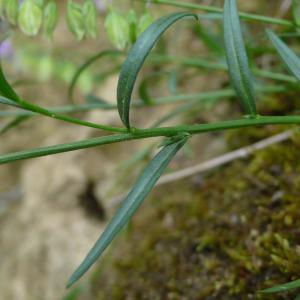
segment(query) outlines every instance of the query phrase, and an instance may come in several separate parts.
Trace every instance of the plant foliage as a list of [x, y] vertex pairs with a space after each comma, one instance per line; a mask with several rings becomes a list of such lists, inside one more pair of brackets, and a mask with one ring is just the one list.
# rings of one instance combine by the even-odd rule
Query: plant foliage
[[[152, 23], [152, 16], [147, 12], [138, 20], [136, 15], [132, 12], [126, 17], [110, 7], [105, 24], [109, 39], [118, 50], [108, 50], [97, 54], [84, 63], [74, 75], [69, 88], [69, 99], [73, 99], [76, 83], [85, 69], [100, 59], [111, 57], [121, 57], [126, 53], [126, 58], [121, 68], [117, 89], [117, 103], [113, 105], [90, 96], [91, 101], [82, 105], [73, 105], [47, 109], [22, 99], [8, 82], [1, 67], [0, 70], [0, 104], [12, 106], [18, 110], [0, 112], [0, 117], [14, 116], [13, 120], [0, 129], [2, 133], [36, 115], [41, 115], [82, 126], [86, 126], [110, 132], [112, 135], [85, 140], [0, 155], [0, 164], [26, 159], [125, 141], [161, 137], [165, 139], [161, 150], [148, 164], [100, 237], [85, 259], [68, 281], [68, 287], [73, 284], [92, 266], [121, 230], [128, 223], [176, 154], [187, 141], [189, 136], [209, 132], [254, 126], [260, 126], [274, 124], [300, 124], [300, 116], [262, 116], [257, 114], [256, 99], [260, 93], [273, 93], [285, 91], [300, 78], [300, 65], [299, 58], [276, 34], [268, 29], [267, 33], [273, 45], [293, 77], [280, 73], [270, 72], [253, 68], [253, 73], [263, 78], [282, 81], [286, 85], [268, 86], [260, 86], [253, 80], [244, 40], [240, 18], [244, 19], [283, 26], [287, 28], [294, 28], [298, 23], [281, 19], [238, 12], [236, 0], [224, 0], [224, 11], [217, 7], [184, 3], [175, 1], [157, 0], [155, 4], [163, 4], [192, 10], [188, 12], [177, 12], [161, 17]], [[180, 63], [185, 66], [228, 71], [233, 88], [193, 95], [172, 95], [171, 97], [132, 102], [132, 96], [138, 75], [147, 58], [163, 62], [177, 61], [177, 58], [150, 55], [151, 51], [164, 32], [178, 21], [187, 18], [197, 19], [197, 27], [204, 15], [197, 15], [194, 10], [205, 11], [205, 18], [218, 23], [223, 13], [223, 28], [224, 44], [213, 44], [219, 56], [217, 63], [204, 60], [181, 59]], [[39, 32], [43, 18], [45, 35], [51, 37], [58, 21], [58, 12], [54, 2], [48, 1], [38, 4], [32, 0], [25, 0], [22, 7], [15, 1], [11, 0], [6, 2], [1, 2], [0, 11], [2, 16], [13, 25], [18, 23], [26, 34], [35, 35]], [[183, 125], [168, 127], [158, 127], [164, 122], [185, 111], [192, 109], [201, 102], [230, 97], [237, 95], [244, 112], [250, 118], [244, 118], [204, 124]], [[67, 19], [70, 31], [79, 39], [89, 36], [96, 37], [98, 33], [96, 7], [91, 0], [87, 0], [81, 5], [69, 0], [67, 10]], [[165, 115], [150, 128], [142, 129], [132, 127], [130, 120], [131, 108], [179, 102], [184, 101], [183, 105]], [[84, 121], [67, 115], [69, 113], [97, 109], [118, 109], [119, 115], [124, 127], [116, 127]], [[279, 292], [298, 287], [300, 282], [297, 281], [263, 291], [263, 293]], [[175, 75], [175, 85], [173, 79], [172, 90], [176, 92], [177, 73]], [[222, 56], [225, 51], [227, 66], [222, 62]], [[140, 90], [148, 98], [144, 85]], [[126, 48], [131, 43], [135, 43], [127, 53]], [[211, 48], [212, 42], [206, 39]]]

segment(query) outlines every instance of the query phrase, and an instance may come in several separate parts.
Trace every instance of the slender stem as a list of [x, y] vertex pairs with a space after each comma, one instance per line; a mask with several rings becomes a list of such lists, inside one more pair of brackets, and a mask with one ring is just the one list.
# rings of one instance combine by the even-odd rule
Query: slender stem
[[[223, 71], [227, 71], [227, 66], [225, 63], [211, 62], [207, 60], [197, 58], [181, 57], [165, 55], [153, 54], [150, 56], [150, 60], [159, 63], [175, 63], [180, 64], [191, 67], [195, 67], [209, 69], [219, 70]], [[264, 78], [281, 81], [293, 83], [299, 82], [292, 76], [286, 75], [286, 74], [263, 70], [256, 68], [252, 68], [253, 74], [258, 76]]]
[[73, 104], [73, 94], [75, 86], [80, 76], [84, 70], [85, 70], [95, 62], [100, 59], [107, 56], [117, 56], [122, 55], [122, 52], [121, 52], [117, 50], [105, 50], [107, 51], [102, 51], [96, 54], [90, 58], [80, 66], [73, 77], [68, 90], [68, 98]]
[[0, 156], [0, 164], [3, 164], [15, 161], [33, 158], [50, 155], [66, 152], [89, 148], [98, 146], [106, 144], [110, 144], [124, 141], [134, 139], [131, 134], [117, 134], [114, 135], [96, 138], [86, 140], [82, 140], [77, 142], [67, 143], [53, 146], [37, 148], [29, 150], [22, 151], [14, 153], [10, 153], [5, 155]]
[[102, 125], [90, 122], [84, 121], [78, 119], [63, 115], [58, 114], [54, 112], [49, 111], [40, 107], [27, 102], [21, 101], [20, 102], [21, 106], [25, 109], [34, 112], [56, 119], [67, 122], [80, 125], [89, 127], [108, 131], [113, 132], [126, 132], [126, 129], [122, 128], [112, 127], [113, 126]]
[[185, 132], [191, 134], [197, 134], [201, 133], [232, 129], [253, 126], [271, 125], [290, 124], [300, 124], [300, 116], [258, 116], [255, 118], [246, 118], [234, 120], [219, 122], [210, 124], [188, 125], [184, 125], [172, 127], [166, 127], [146, 129], [134, 129], [133, 135], [137, 136], [141, 135], [159, 136], [172, 136], [180, 134]]
[[[111, 132], [126, 132], [126, 129], [103, 125], [90, 122], [84, 121], [64, 115], [56, 113], [57, 112], [50, 111], [41, 107], [28, 102], [24, 100], [21, 99], [16, 102], [14, 102], [13, 106], [18, 106], [18, 107], [29, 111], [35, 113], [43, 115], [52, 118], [57, 119], [62, 121], [79, 125], [98, 129], [105, 130]], [[1, 103], [5, 103], [6, 101], [6, 104], [10, 105], [11, 100], [5, 98], [1, 96]]]
[[[153, 105], [163, 105], [179, 103], [183, 102], [189, 104], [193, 102], [202, 101], [212, 100], [221, 98], [232, 97], [235, 95], [235, 91], [232, 89], [224, 89], [220, 90], [191, 94], [183, 94], [171, 96], [160, 97], [153, 100]], [[53, 113], [72, 113], [85, 112], [97, 109], [104, 110], [113, 110], [117, 109], [117, 105], [108, 103], [98, 103], [88, 103], [77, 105], [69, 105], [53, 107], [47, 107], [46, 111]], [[22, 110], [8, 110], [0, 111], [0, 117], [12, 117], [31, 116], [35, 116], [39, 114], [38, 112], [35, 112], [31, 109], [30, 111]], [[280, 93], [286, 91], [287, 87], [280, 85], [275, 86], [271, 85], [269, 86], [261, 87], [257, 87], [257, 91], [261, 93]], [[22, 109], [22, 107], [14, 102], [0, 96], [0, 104], [4, 104], [16, 107]], [[135, 100], [132, 104], [133, 108], [147, 107], [148, 105], [143, 102], [139, 100]]]
[[185, 125], [173, 127], [167, 127], [143, 129], [134, 129], [133, 127], [131, 132], [123, 134], [118, 134], [80, 141], [47, 147], [39, 148], [6, 154], [0, 156], [0, 164], [3, 164], [15, 161], [60, 153], [99, 146], [102, 145], [115, 143], [132, 140], [157, 137], [170, 137], [175, 136], [181, 133], [188, 133], [192, 135], [209, 132], [226, 130], [254, 126], [273, 125], [284, 124], [289, 125], [296, 124], [300, 124], [300, 116], [259, 116], [255, 119], [247, 118], [210, 124]]
[[[156, 0], [152, 2], [154, 3], [152, 4], [159, 4], [166, 5], [174, 7], [189, 9], [203, 11], [213, 13], [222, 13], [223, 9], [213, 6], [201, 5], [170, 0]], [[296, 26], [293, 22], [283, 19], [264, 16], [255, 14], [240, 12], [239, 14], [241, 18], [252, 21], [257, 21], [266, 23], [270, 24], [279, 25], [290, 27]], [[135, 0], [141, 2], [145, 2], [148, 0]]]

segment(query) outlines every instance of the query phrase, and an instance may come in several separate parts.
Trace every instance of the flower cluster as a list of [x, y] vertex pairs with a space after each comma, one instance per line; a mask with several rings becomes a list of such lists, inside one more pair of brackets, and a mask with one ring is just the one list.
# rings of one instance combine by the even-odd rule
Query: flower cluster
[[[142, 16], [138, 17], [133, 9], [125, 14], [120, 13], [117, 9], [112, 6], [112, 1], [94, 0], [85, 0], [80, 3], [73, 0], [67, 0], [66, 21], [70, 30], [79, 41], [87, 37], [96, 38], [98, 35], [98, 14], [107, 11], [107, 15], [105, 21], [105, 28], [108, 38], [116, 49], [123, 50], [129, 45], [133, 44], [137, 38], [154, 20], [146, 8]], [[58, 2], [54, 0], [0, 0], [0, 18], [8, 23], [12, 26], [19, 27], [22, 32], [29, 36], [35, 36], [41, 32], [47, 37], [51, 39], [55, 29], [59, 20], [59, 13]]]
[[[42, 31], [46, 37], [51, 38], [59, 20], [59, 15], [58, 2], [54, 0], [0, 0], [0, 17], [13, 26], [18, 26], [25, 35], [34, 36]], [[97, 35], [97, 15], [99, 10], [104, 11], [105, 7], [102, 0], [85, 0], [83, 4], [81, 5], [72, 0], [68, 0], [67, 7], [67, 15], [66, 17], [69, 29], [79, 40], [86, 36], [89, 36], [95, 38]]]
[[121, 50], [125, 49], [129, 45], [135, 43], [137, 37], [154, 21], [151, 15], [147, 10], [139, 19], [134, 10], [130, 10], [128, 14], [124, 15], [112, 8], [110, 8], [110, 11], [107, 16], [105, 22], [105, 27], [107, 35], [112, 44], [118, 49]]

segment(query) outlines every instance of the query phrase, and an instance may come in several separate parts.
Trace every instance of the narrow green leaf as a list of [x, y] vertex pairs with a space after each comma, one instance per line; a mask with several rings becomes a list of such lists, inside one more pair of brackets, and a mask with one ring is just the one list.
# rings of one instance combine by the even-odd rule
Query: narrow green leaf
[[187, 137], [185, 137], [164, 147], [154, 158], [145, 169], [128, 195], [124, 200], [120, 208], [115, 214], [103, 233], [82, 263], [73, 274], [69, 280], [67, 286], [69, 287], [77, 281], [91, 267], [104, 251], [111, 243], [115, 237], [130, 220], [136, 211], [151, 191], [171, 160], [185, 143], [187, 141]]
[[4, 134], [5, 133], [9, 130], [19, 125], [29, 119], [29, 116], [20, 116], [18, 117], [17, 117], [12, 120], [6, 124], [4, 126], [0, 127], [0, 135]]
[[266, 30], [269, 38], [276, 49], [281, 58], [284, 62], [287, 68], [291, 74], [293, 74], [300, 82], [300, 60], [298, 56], [278, 37], [275, 33], [270, 30]]
[[80, 77], [85, 70], [95, 62], [98, 61], [98, 60], [108, 56], [112, 56], [113, 57], [121, 55], [121, 52], [117, 50], [104, 50], [106, 51], [102, 51], [94, 55], [84, 62], [78, 69], [74, 75], [72, 79], [68, 90], [68, 94], [69, 100], [73, 101], [73, 96], [75, 87]]
[[238, 96], [245, 113], [252, 116], [257, 114], [256, 113], [255, 96], [252, 77], [250, 72], [248, 60], [244, 43], [240, 23], [238, 12], [236, 4], [236, 0], [225, 0], [223, 21], [224, 23], [224, 31], [225, 49], [230, 78]]
[[280, 285], [260, 291], [260, 293], [271, 294], [271, 293], [275, 293], [286, 292], [295, 289], [300, 288], [300, 279], [294, 281]]
[[300, 0], [293, 0], [292, 5], [292, 11], [294, 19], [295, 22], [297, 26], [300, 26]]
[[1, 95], [6, 97], [10, 99], [11, 100], [18, 102], [20, 100], [18, 95], [17, 94], [11, 86], [6, 79], [6, 78], [3, 72], [2, 66], [0, 64], [0, 93]]
[[117, 95], [118, 109], [120, 117], [126, 127], [130, 128], [129, 114], [131, 98], [136, 79], [139, 72], [146, 58], [154, 46], [156, 42], [165, 31], [173, 24], [177, 21], [183, 18], [188, 17], [193, 17], [197, 19], [197, 15], [193, 13], [185, 12], [180, 13], [176, 13], [162, 17], [156, 21], [145, 30], [139, 37], [136, 42], [130, 50], [127, 58], [122, 67], [120, 74], [117, 90]]

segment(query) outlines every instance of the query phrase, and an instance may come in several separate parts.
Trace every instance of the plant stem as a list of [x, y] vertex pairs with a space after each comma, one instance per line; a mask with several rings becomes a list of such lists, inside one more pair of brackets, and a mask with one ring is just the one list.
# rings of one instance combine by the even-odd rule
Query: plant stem
[[24, 109], [46, 116], [66, 122], [75, 124], [88, 127], [99, 129], [111, 132], [126, 132], [125, 128], [120, 128], [104, 125], [94, 123], [81, 120], [67, 116], [58, 114], [54, 112], [49, 111], [45, 109], [30, 103], [21, 100], [19, 103]]
[[[209, 69], [219, 70], [223, 71], [227, 71], [227, 66], [225, 63], [211, 62], [207, 60], [203, 59], [195, 58], [181, 57], [165, 55], [152, 54], [150, 57], [150, 61], [153, 61], [157, 63], [175, 63], [180, 64], [191, 67], [195, 67]], [[253, 74], [258, 76], [264, 78], [281, 81], [293, 83], [298, 83], [297, 79], [292, 76], [287, 75], [282, 73], [278, 73], [271, 71], [267, 71], [256, 68], [252, 68]]]
[[180, 134], [185, 132], [193, 135], [201, 133], [233, 129], [254, 126], [271, 125], [290, 124], [300, 124], [300, 116], [258, 116], [255, 118], [246, 118], [234, 120], [220, 122], [209, 124], [188, 125], [184, 125], [171, 127], [166, 127], [146, 129], [134, 129], [133, 136], [146, 135], [146, 137], [157, 136], [172, 136]]
[[80, 76], [84, 70], [85, 70], [95, 62], [100, 59], [107, 56], [117, 56], [122, 55], [122, 52], [121, 52], [117, 50], [105, 50], [107, 51], [102, 51], [98, 53], [93, 56], [80, 66], [73, 77], [68, 90], [68, 98], [73, 104], [73, 94], [75, 86]]
[[[232, 97], [235, 95], [235, 91], [232, 89], [221, 89], [223, 90], [205, 92], [192, 94], [185, 94], [170, 96], [160, 97], [156, 99], [153, 99], [153, 105], [163, 105], [179, 103], [191, 103], [191, 102], [212, 100], [220, 98]], [[72, 113], [85, 112], [97, 109], [104, 110], [114, 110], [118, 108], [115, 104], [105, 103], [85, 103], [87, 104], [73, 105], [69, 105], [53, 107], [47, 107], [46, 110], [55, 113]], [[32, 116], [36, 116], [40, 113], [36, 112], [23, 110], [5, 110], [0, 112], [0, 117], [11, 117]], [[270, 85], [270, 86], [261, 87], [257, 87], [257, 91], [261, 93], [280, 93], [286, 91], [286, 87], [282, 85], [274, 86]], [[0, 96], [0, 103], [13, 106], [17, 106], [18, 108], [23, 109], [14, 102], [6, 100], [4, 97]], [[138, 108], [149, 106], [141, 101], [137, 100], [132, 102], [132, 107]]]
[[[213, 13], [222, 13], [223, 9], [213, 6], [201, 5], [170, 0], [154, 0], [152, 4], [160, 4], [175, 7], [187, 9], [203, 11]], [[239, 14], [241, 18], [252, 21], [264, 22], [265, 23], [284, 26], [288, 27], [292, 27], [296, 25], [293, 22], [286, 20], [278, 18], [269, 17], [255, 14], [247, 13], [240, 12]], [[138, 0], [136, 1], [142, 2], [146, 2], [146, 0]]]
[[88, 127], [104, 130], [111, 132], [126, 132], [126, 129], [104, 125], [89, 122], [74, 118], [54, 112], [28, 102], [24, 100], [20, 99], [17, 101], [13, 101], [6, 98], [2, 96], [0, 96], [0, 103], [17, 107], [26, 110], [30, 112], [29, 114], [19, 114], [16, 116], [28, 116], [36, 114], [44, 115], [45, 116], [56, 119], [66, 122], [75, 124]]
[[132, 128], [132, 131], [124, 134], [118, 134], [80, 141], [47, 147], [39, 148], [6, 154], [0, 156], [0, 164], [3, 164], [15, 161], [60, 153], [99, 146], [102, 145], [115, 143], [132, 140], [157, 137], [171, 137], [183, 133], [188, 133], [192, 135], [210, 132], [234, 129], [253, 126], [274, 125], [284, 124], [289, 125], [296, 124], [300, 124], [300, 116], [259, 116], [255, 119], [247, 118], [208, 124], [186, 125], [171, 127], [167, 127], [143, 129], [138, 129]]

